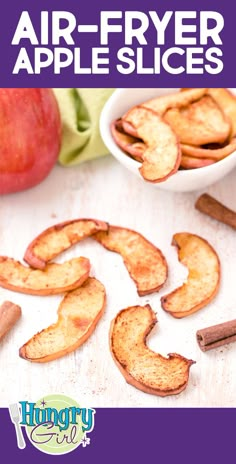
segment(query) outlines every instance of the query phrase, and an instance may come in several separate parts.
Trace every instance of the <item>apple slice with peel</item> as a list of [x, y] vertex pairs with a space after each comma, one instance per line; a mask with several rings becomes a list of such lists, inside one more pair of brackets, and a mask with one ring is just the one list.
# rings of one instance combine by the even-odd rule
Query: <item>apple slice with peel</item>
[[208, 89], [206, 88], [194, 88], [192, 89], [188, 89], [184, 92], [177, 92], [169, 94], [156, 97], [143, 103], [141, 106], [151, 109], [158, 114], [163, 115], [170, 108], [177, 108], [186, 107], [192, 103], [201, 99], [206, 93]]
[[27, 267], [12, 258], [1, 256], [0, 259], [0, 286], [7, 289], [18, 292], [35, 295], [53, 295], [72, 290], [82, 285], [89, 275], [90, 267], [90, 263], [88, 259], [83, 257], [75, 258], [61, 264], [51, 263], [46, 266], [44, 270], [38, 270]]
[[236, 135], [236, 96], [229, 91], [229, 89], [223, 88], [210, 88], [209, 87], [208, 92], [217, 103], [221, 109], [229, 119], [231, 123], [232, 126], [231, 131], [232, 136]]
[[[236, 97], [229, 89], [225, 88], [206, 88], [206, 93], [210, 95], [216, 102], [219, 106], [223, 112], [229, 119], [231, 123], [231, 134], [232, 136], [236, 135]], [[186, 88], [182, 88], [180, 93], [184, 92], [189, 94], [189, 91], [193, 91], [196, 89]]]
[[185, 144], [181, 144], [182, 156], [184, 155], [190, 157], [201, 159], [211, 159], [215, 161], [218, 161], [228, 156], [235, 151], [236, 151], [236, 137], [235, 137], [231, 139], [231, 141], [226, 145], [222, 146], [220, 145], [212, 147], [201, 147], [193, 146]]
[[177, 135], [181, 143], [197, 146], [212, 143], [223, 143], [229, 137], [231, 128], [230, 121], [225, 116], [218, 105], [210, 95], [206, 95], [197, 101], [192, 103], [186, 107], [178, 108], [172, 108], [167, 111], [164, 116], [165, 121], [169, 124]]
[[181, 160], [180, 166], [184, 169], [193, 169], [200, 168], [214, 164], [215, 162], [213, 159], [201, 158], [192, 157], [184, 155], [182, 155]]
[[177, 137], [168, 123], [163, 120], [163, 118], [153, 111], [149, 109], [139, 106], [137, 106], [129, 111], [122, 119], [125, 132], [140, 139], [145, 144], [145, 148], [142, 153], [142, 164], [139, 170], [143, 178], [148, 181], [155, 183], [162, 182], [177, 171], [180, 164], [181, 152]]
[[43, 330], [35, 335], [26, 343], [20, 348], [19, 353], [21, 357], [30, 361], [42, 363], [54, 360], [67, 354], [75, 350], [87, 340], [93, 332], [104, 311], [106, 300], [105, 288], [96, 278], [88, 278], [82, 286], [73, 291], [66, 294], [59, 307], [58, 312], [58, 319], [56, 323]]
[[140, 390], [150, 394], [163, 396], [178, 394], [186, 388], [189, 377], [189, 370], [194, 361], [185, 358], [178, 354], [172, 353], [165, 357], [153, 351], [147, 347], [146, 342], [147, 337], [156, 323], [157, 319], [155, 314], [149, 305], [142, 306], [135, 306], [124, 309], [120, 311], [112, 322], [110, 332], [110, 348], [112, 356], [115, 362], [128, 383]]
[[76, 219], [57, 224], [45, 230], [32, 241], [25, 252], [24, 259], [30, 266], [40, 269], [44, 269], [47, 263], [61, 253], [69, 248], [73, 245], [90, 236], [100, 230], [107, 230], [109, 225], [105, 222], [93, 219]]
[[117, 119], [119, 120], [114, 121], [111, 126], [111, 132], [114, 139], [117, 145], [124, 151], [137, 161], [142, 162], [143, 160], [143, 152], [146, 148], [144, 143], [138, 139], [138, 138], [128, 134], [124, 131], [123, 124], [121, 119]]
[[189, 272], [187, 282], [175, 290], [161, 298], [161, 302], [162, 308], [176, 318], [182, 318], [191, 314], [202, 308], [212, 301], [217, 293], [219, 288], [221, 271], [220, 262], [217, 254], [210, 244], [204, 239], [194, 234], [184, 232], [175, 234], [173, 238], [172, 244], [176, 246], [178, 250], [178, 257], [180, 262], [187, 267]]
[[167, 278], [168, 270], [166, 260], [162, 252], [139, 233], [129, 229], [115, 226], [109, 226], [108, 232], [98, 232], [91, 237], [102, 244], [107, 249], [119, 253], [122, 257], [125, 265], [131, 277], [134, 281], [136, 285], [138, 293], [140, 296], [152, 293], [159, 290], [164, 284]]

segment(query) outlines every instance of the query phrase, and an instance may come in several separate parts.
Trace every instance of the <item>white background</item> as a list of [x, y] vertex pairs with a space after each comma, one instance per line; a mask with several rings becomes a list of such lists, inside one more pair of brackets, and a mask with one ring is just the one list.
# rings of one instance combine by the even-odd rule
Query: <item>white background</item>
[[[0, 302], [9, 299], [22, 306], [23, 317], [0, 344], [0, 406], [7, 406], [11, 401], [36, 400], [49, 393], [60, 393], [74, 397], [83, 406], [117, 407], [121, 406], [134, 407], [236, 406], [236, 343], [204, 353], [200, 351], [195, 339], [196, 330], [214, 324], [235, 318], [236, 310], [235, 274], [236, 270], [236, 232], [194, 210], [194, 202], [201, 192], [178, 194], [161, 191], [130, 173], [110, 156], [73, 168], [55, 167], [48, 178], [34, 189], [17, 194], [0, 197], [0, 253], [21, 260], [28, 243], [39, 233], [55, 223], [78, 217], [93, 217], [140, 231], [147, 238], [161, 248], [169, 263], [169, 279], [163, 290], [150, 296], [138, 297], [135, 286], [128, 274], [119, 255], [104, 250], [101, 246], [90, 239], [78, 244], [58, 258], [59, 263], [74, 256], [87, 256], [92, 261], [92, 273], [105, 284], [107, 295], [107, 309], [90, 339], [78, 350], [58, 360], [44, 364], [35, 364], [19, 358], [17, 349], [33, 335], [56, 320], [57, 308], [62, 296], [41, 297], [18, 294], [0, 288]], [[149, 347], [165, 355], [173, 351], [195, 360], [196, 364], [191, 367], [189, 383], [185, 391], [178, 395], [162, 398], [146, 394], [127, 384], [109, 354], [108, 337], [110, 322], [120, 309], [136, 304], [144, 304], [149, 302], [160, 320], [148, 339]], [[159, 297], [182, 283], [188, 273], [178, 262], [176, 250], [171, 246], [173, 232], [189, 231], [200, 235], [209, 240], [218, 253], [222, 264], [222, 280], [219, 293], [212, 303], [192, 316], [179, 320], [173, 318], [161, 309]], [[206, 190], [228, 206], [235, 209], [236, 185], [236, 171]]]

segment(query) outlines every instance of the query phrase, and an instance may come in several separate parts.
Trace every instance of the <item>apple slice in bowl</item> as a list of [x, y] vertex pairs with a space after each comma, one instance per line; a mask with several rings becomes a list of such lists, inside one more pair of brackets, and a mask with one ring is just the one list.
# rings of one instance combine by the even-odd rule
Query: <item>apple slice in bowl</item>
[[[127, 155], [116, 143], [111, 132], [111, 127], [112, 123], [128, 112], [133, 107], [142, 105], [145, 102], [153, 100], [153, 98], [161, 96], [174, 94], [180, 90], [176, 88], [161, 89], [153, 88], [145, 89], [136, 88], [134, 89], [116, 89], [103, 108], [100, 119], [100, 131], [104, 142], [112, 155], [126, 168], [144, 181], [139, 169], [141, 168], [141, 163]], [[236, 165], [236, 150], [223, 159], [211, 165], [195, 169], [183, 170], [179, 170], [167, 178], [162, 182], [150, 184], [161, 189], [179, 192], [192, 191], [201, 189], [206, 187], [221, 179], [233, 169]], [[230, 89], [232, 93], [236, 94], [236, 89]], [[151, 183], [145, 181], [147, 185]]]

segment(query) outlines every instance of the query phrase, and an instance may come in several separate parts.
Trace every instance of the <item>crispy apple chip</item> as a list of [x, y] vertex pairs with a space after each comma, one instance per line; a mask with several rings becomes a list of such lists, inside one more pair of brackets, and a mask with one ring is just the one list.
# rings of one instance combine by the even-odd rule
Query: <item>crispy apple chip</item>
[[208, 166], [214, 164], [215, 161], [213, 159], [201, 158], [196, 158], [184, 155], [182, 155], [181, 160], [180, 166], [184, 169], [194, 169], [203, 167]]
[[[190, 104], [190, 105], [179, 108], [172, 108], [167, 111], [164, 116], [165, 121], [169, 124], [177, 135], [181, 143], [198, 146], [210, 143], [223, 143], [230, 135], [231, 126], [229, 121], [214, 100], [208, 95], [206, 95], [199, 100]], [[184, 95], [186, 93], [181, 91], [180, 95]]]
[[[210, 95], [215, 101], [230, 121], [231, 125], [231, 136], [232, 136], [236, 135], [236, 97], [229, 89], [225, 88], [208, 88], [204, 90], [206, 91], [206, 93]], [[189, 92], [190, 90], [194, 91], [196, 89], [186, 88], [182, 88], [180, 93], [188, 91]]]
[[143, 153], [145, 149], [145, 145], [141, 140], [126, 133], [125, 133], [121, 119], [118, 120], [113, 122], [111, 126], [111, 132], [114, 139], [118, 146], [124, 151], [137, 161], [142, 162], [143, 158]]
[[66, 294], [59, 307], [58, 312], [58, 318], [57, 322], [33, 336], [30, 340], [21, 347], [19, 353], [21, 357], [30, 361], [44, 363], [59, 358], [75, 350], [79, 347], [90, 337], [103, 313], [105, 308], [106, 296], [104, 287], [99, 281], [94, 278], [88, 278], [84, 284], [79, 288]]
[[212, 301], [218, 291], [220, 282], [220, 262], [217, 254], [210, 244], [204, 239], [196, 235], [189, 233], [178, 233], [174, 235], [172, 244], [176, 246], [178, 250], [178, 257], [180, 262], [187, 267], [189, 272], [187, 282], [175, 290], [161, 298], [162, 308], [176, 318], [181, 318], [189, 315], [197, 311], [205, 306]]
[[236, 96], [231, 93], [228, 89], [224, 88], [210, 88], [209, 87], [208, 92], [217, 103], [226, 116], [228, 117], [231, 123], [232, 128], [231, 133], [232, 136], [236, 135]]
[[[131, 133], [142, 140], [145, 145], [145, 149], [142, 154], [142, 166], [138, 169], [145, 180], [156, 183], [164, 181], [171, 175], [177, 171], [180, 163], [181, 153], [178, 141], [176, 136], [169, 124], [164, 121], [161, 116], [148, 109], [140, 107], [135, 107], [126, 114], [124, 118], [123, 124], [126, 123], [125, 128], [126, 133], [130, 130]], [[131, 126], [132, 130], [127, 127]]]
[[199, 100], [206, 94], [207, 90], [206, 88], [192, 88], [194, 89], [189, 89], [184, 92], [177, 92], [157, 97], [145, 102], [141, 106], [152, 110], [160, 115], [164, 115], [168, 109], [173, 108], [177, 108], [186, 107], [192, 103]]
[[110, 348], [112, 356], [119, 369], [127, 382], [138, 389], [150, 394], [163, 396], [178, 394], [186, 388], [188, 381], [190, 368], [194, 361], [187, 359], [180, 355], [173, 353], [169, 354], [167, 358], [149, 349], [146, 344], [146, 339], [157, 321], [155, 314], [149, 305], [143, 306], [133, 306], [120, 311], [111, 324], [110, 337]]
[[122, 257], [125, 265], [131, 277], [134, 281], [136, 285], [138, 293], [140, 296], [152, 293], [159, 290], [164, 284], [167, 278], [168, 270], [166, 260], [161, 251], [140, 234], [132, 230], [125, 228], [113, 226], [109, 226], [108, 232], [99, 232], [92, 237], [103, 245], [107, 249], [119, 253]]
[[47, 263], [61, 253], [69, 248], [73, 245], [90, 236], [100, 230], [107, 230], [108, 226], [106, 222], [92, 219], [76, 219], [54, 225], [45, 230], [32, 241], [25, 252], [24, 259], [30, 266], [40, 269], [44, 269]]
[[62, 293], [76, 288], [83, 284], [89, 275], [90, 267], [90, 263], [88, 259], [83, 257], [75, 258], [61, 264], [52, 263], [47, 265], [44, 270], [40, 270], [32, 269], [11, 258], [2, 256], [0, 259], [0, 286], [7, 289], [18, 292], [35, 295], [50, 295]]
[[198, 147], [185, 144], [181, 144], [182, 155], [194, 158], [203, 159], [211, 159], [215, 161], [219, 161], [219, 160], [223, 159], [236, 150], [236, 137], [234, 137], [228, 144], [223, 146], [219, 145], [212, 146], [206, 147]]

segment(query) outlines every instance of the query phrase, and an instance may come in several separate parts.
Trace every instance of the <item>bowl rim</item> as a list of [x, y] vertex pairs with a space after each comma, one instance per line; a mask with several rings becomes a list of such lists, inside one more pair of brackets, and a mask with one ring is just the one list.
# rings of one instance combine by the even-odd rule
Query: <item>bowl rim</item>
[[[117, 100], [124, 92], [132, 90], [136, 90], [139, 88], [117, 88], [112, 94], [106, 102], [101, 112], [100, 117], [99, 125], [102, 138], [107, 147], [111, 153], [116, 159], [120, 160], [120, 158], [128, 165], [133, 168], [136, 168], [138, 173], [141, 166], [140, 162], [134, 159], [123, 151], [115, 142], [112, 136], [110, 129], [110, 125], [113, 120], [108, 121], [108, 116], [111, 109], [113, 108], [114, 104]], [[180, 178], [188, 177], [190, 173], [200, 177], [203, 172], [205, 173], [203, 174], [212, 173], [218, 170], [222, 164], [226, 165], [232, 161], [232, 158], [236, 158], [236, 150], [231, 153], [231, 154], [220, 160], [210, 165], [192, 169], [182, 170], [177, 170], [170, 178], [177, 176]], [[164, 91], [166, 89], [160, 88]], [[168, 181], [169, 177], [168, 179], [164, 182]], [[151, 90], [150, 88], [147, 90]]]

